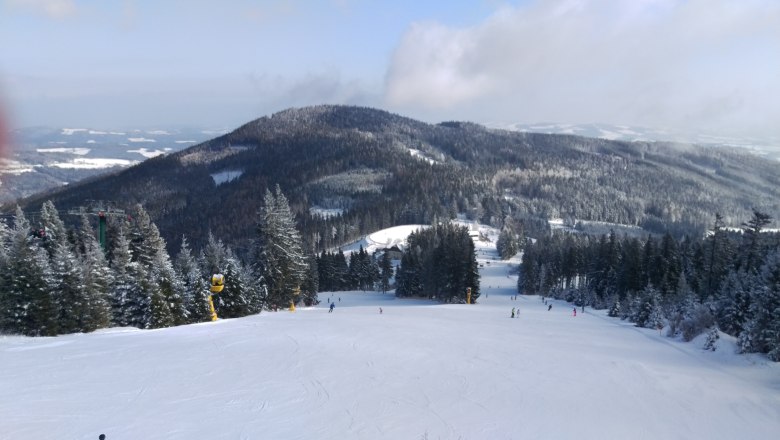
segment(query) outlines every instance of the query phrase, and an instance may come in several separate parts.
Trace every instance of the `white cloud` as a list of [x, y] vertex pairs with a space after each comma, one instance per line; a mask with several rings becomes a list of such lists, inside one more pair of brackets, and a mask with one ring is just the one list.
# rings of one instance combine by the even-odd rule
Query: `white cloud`
[[75, 15], [76, 11], [76, 6], [73, 0], [5, 0], [5, 5], [11, 8], [41, 14], [54, 19], [63, 19]]
[[776, 120], [780, 120], [780, 105], [775, 98], [780, 95], [780, 3], [771, 1], [689, 0], [596, 1], [582, 0], [560, 0], [500, 9], [485, 21], [473, 27], [455, 28], [432, 22], [412, 24], [393, 55], [386, 77], [385, 101], [391, 106], [406, 111], [444, 109], [454, 115], [478, 120], [513, 119], [529, 121], [606, 122], [727, 130], [777, 132]]

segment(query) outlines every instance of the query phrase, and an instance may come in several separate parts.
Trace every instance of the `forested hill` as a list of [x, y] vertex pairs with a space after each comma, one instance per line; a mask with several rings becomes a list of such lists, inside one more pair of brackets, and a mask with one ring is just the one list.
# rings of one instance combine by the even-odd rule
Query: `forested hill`
[[[490, 130], [472, 123], [448, 122], [432, 125], [375, 109], [346, 106], [319, 106], [287, 110], [250, 122], [230, 133], [179, 152], [149, 160], [118, 173], [73, 185], [21, 201], [24, 210], [37, 211], [44, 200], [51, 199], [60, 211], [85, 205], [87, 200], [107, 200], [122, 208], [142, 203], [160, 229], [170, 249], [177, 249], [183, 234], [198, 248], [210, 232], [239, 249], [253, 236], [257, 212], [266, 188], [280, 185], [298, 218], [304, 239], [322, 249], [382, 228], [402, 223], [428, 223], [463, 211], [486, 223], [499, 224], [508, 216], [514, 216], [529, 228], [546, 218], [561, 217], [640, 225], [651, 231], [704, 231], [719, 211], [727, 224], [738, 225], [750, 217], [754, 207], [776, 218], [780, 215], [780, 174], [776, 164], [741, 150], [643, 142], [631, 143], [573, 136], [524, 133]], [[344, 213], [334, 217], [320, 216], [325, 209]]]

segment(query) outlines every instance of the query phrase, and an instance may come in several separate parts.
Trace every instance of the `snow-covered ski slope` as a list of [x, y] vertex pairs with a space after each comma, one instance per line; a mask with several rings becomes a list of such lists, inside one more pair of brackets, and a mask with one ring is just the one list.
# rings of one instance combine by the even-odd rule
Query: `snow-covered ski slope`
[[[696, 343], [681, 343], [590, 310], [572, 317], [572, 306], [556, 301], [549, 312], [539, 296], [514, 299], [516, 279], [506, 262], [498, 261], [492, 243], [479, 243], [483, 294], [476, 305], [441, 305], [427, 301], [394, 299], [392, 294], [353, 292], [321, 293], [321, 306], [160, 330], [109, 329], [93, 333], [48, 338], [0, 337], [0, 439], [93, 439], [105, 432], [107, 440], [128, 439], [411, 439], [773, 439], [780, 433], [780, 366], [757, 356], [733, 355], [734, 342], [722, 337], [718, 352], [703, 352]], [[329, 297], [337, 304], [333, 314], [325, 306]], [[519, 319], [510, 319], [511, 307], [520, 308]]]
[[426, 225], [403, 225], [382, 230], [368, 235], [362, 239], [342, 247], [341, 250], [346, 253], [358, 252], [360, 247], [370, 254], [372, 254], [376, 251], [397, 246], [401, 249], [404, 249], [406, 238], [412, 233], [422, 228], [426, 228]]

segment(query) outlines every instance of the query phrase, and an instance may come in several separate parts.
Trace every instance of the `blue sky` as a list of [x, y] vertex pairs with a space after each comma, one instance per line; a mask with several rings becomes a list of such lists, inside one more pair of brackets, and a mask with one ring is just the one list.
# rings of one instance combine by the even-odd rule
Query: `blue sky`
[[730, 134], [780, 136], [780, 2], [769, 0], [534, 0], [507, 2], [484, 0], [465, 1], [277, 0], [264, 1], [0, 0], [0, 95], [13, 126], [46, 125], [118, 128], [182, 125], [234, 127], [249, 120], [291, 107], [327, 103], [355, 104], [377, 107], [432, 122], [456, 119], [489, 122], [617, 123]]

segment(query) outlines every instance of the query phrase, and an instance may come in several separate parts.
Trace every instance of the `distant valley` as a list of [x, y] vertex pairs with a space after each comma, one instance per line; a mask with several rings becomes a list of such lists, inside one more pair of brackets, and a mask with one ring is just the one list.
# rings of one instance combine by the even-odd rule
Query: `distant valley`
[[556, 134], [565, 134], [629, 142], [673, 142], [715, 147], [735, 147], [744, 148], [767, 158], [780, 161], [780, 138], [775, 138], [715, 135], [702, 133], [687, 133], [679, 131], [653, 128], [599, 123], [585, 124], [537, 123], [505, 123], [494, 122], [484, 124], [489, 128], [502, 129], [521, 132]]
[[224, 134], [225, 130], [213, 130], [198, 128], [185, 128], [113, 130], [82, 128], [61, 128], [36, 127], [14, 130], [11, 134], [13, 147], [11, 157], [0, 160], [0, 204], [73, 183], [91, 177], [125, 168], [152, 157], [181, 150], [208, 139]]

